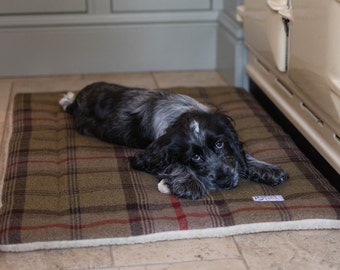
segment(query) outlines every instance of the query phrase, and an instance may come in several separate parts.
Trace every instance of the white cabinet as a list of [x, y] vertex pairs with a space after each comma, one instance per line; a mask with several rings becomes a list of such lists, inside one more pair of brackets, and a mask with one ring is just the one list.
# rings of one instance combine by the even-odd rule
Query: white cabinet
[[262, 58], [282, 72], [286, 71], [287, 65], [287, 56], [288, 20], [282, 16], [284, 11], [288, 10], [288, 0], [248, 0], [246, 3], [246, 13], [244, 26], [244, 30], [247, 44], [250, 48], [258, 53]]
[[340, 174], [340, 46], [340, 2], [336, 0], [246, 0], [244, 5], [245, 11], [243, 15], [245, 42], [249, 50], [249, 58], [247, 66], [247, 70], [250, 76], [300, 131]]
[[289, 62], [288, 77], [297, 87], [300, 94], [304, 99], [306, 104], [314, 113], [318, 115], [321, 121], [327, 120], [340, 136], [340, 3], [335, 0], [326, 0], [322, 1], [314, 0], [309, 0], [307, 5], [306, 1], [294, 0], [292, 3], [292, 11], [293, 21], [291, 25], [290, 35]]
[[59, 13], [75, 13], [86, 12], [87, 8], [87, 0], [56, 0], [58, 1], [52, 0], [0, 0], [0, 15], [3, 14], [9, 15], [18, 14], [44, 14], [48, 13], [52, 14]]

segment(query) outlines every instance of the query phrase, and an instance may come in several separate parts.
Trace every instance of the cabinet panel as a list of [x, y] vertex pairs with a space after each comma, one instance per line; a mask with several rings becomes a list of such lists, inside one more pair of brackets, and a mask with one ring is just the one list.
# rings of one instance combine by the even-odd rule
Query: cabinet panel
[[270, 64], [272, 68], [277, 68], [280, 72], [285, 72], [287, 67], [287, 41], [288, 37], [287, 28], [288, 27], [284, 12], [288, 10], [288, 0], [245, 0], [246, 9], [244, 19], [244, 23], [245, 41], [249, 48], [255, 51], [261, 55], [265, 61]]
[[298, 87], [305, 99], [305, 101], [312, 110], [315, 113], [324, 121], [332, 120], [338, 123], [332, 127], [340, 133], [340, 53], [339, 49], [340, 35], [340, 4], [335, 0], [326, 0], [322, 1], [314, 0], [293, 0], [292, 5], [294, 17], [293, 23], [290, 34], [290, 52], [288, 76]]
[[73, 1], [65, 0], [57, 0], [59, 1], [51, 0], [1, 0], [0, 14], [4, 15], [11, 14], [28, 14], [51, 13], [73, 13], [86, 12], [87, 9], [86, 0], [71, 0]]
[[166, 0], [111, 0], [114, 13], [115, 12], [124, 12], [155, 11], [160, 11], [183, 10], [207, 10], [211, 9], [211, 0], [170, 0], [172, 1]]

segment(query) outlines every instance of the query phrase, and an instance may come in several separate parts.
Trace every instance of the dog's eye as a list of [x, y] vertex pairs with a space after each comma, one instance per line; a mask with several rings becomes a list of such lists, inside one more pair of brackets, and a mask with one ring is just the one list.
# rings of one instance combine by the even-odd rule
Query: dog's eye
[[222, 141], [217, 141], [215, 144], [216, 148], [220, 149], [224, 147], [224, 142]]
[[194, 154], [192, 157], [192, 160], [195, 161], [199, 161], [201, 158], [202, 157], [198, 154]]

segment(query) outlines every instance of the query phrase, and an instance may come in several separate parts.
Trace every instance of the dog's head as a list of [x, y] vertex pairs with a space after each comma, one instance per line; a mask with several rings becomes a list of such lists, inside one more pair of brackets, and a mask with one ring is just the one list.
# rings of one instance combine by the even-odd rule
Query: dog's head
[[183, 157], [182, 164], [187, 164], [201, 181], [202, 181], [208, 190], [230, 189], [236, 186], [238, 182], [239, 174], [243, 175], [246, 164], [244, 151], [236, 133], [228, 117], [221, 113], [199, 113], [190, 115], [183, 121], [187, 122], [188, 129], [187, 138], [187, 149]]
[[184, 114], [172, 125], [167, 130], [165, 134], [155, 141], [143, 152], [131, 159], [132, 164], [135, 169], [143, 170], [155, 175], [160, 179], [164, 179], [167, 184], [175, 195], [186, 198], [195, 199], [202, 197], [207, 190], [231, 189], [237, 185], [239, 177], [244, 177], [247, 173], [247, 167], [244, 151], [236, 133], [228, 117], [221, 113], [189, 112]]

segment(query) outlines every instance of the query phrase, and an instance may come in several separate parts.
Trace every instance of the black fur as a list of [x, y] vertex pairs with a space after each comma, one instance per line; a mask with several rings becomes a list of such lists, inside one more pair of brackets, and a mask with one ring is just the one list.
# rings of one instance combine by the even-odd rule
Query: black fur
[[156, 176], [161, 181], [167, 185], [171, 192], [179, 197], [194, 199], [201, 198], [209, 190], [225, 190], [237, 187], [239, 177], [271, 185], [276, 185], [288, 179], [287, 173], [277, 166], [257, 160], [244, 150], [232, 125], [229, 117], [213, 108], [202, 104], [188, 96], [173, 93], [163, 90], [149, 90], [134, 88], [129, 88], [124, 86], [99, 82], [90, 85], [81, 90], [74, 101], [68, 93], [59, 103], [66, 111], [74, 116], [76, 128], [80, 133], [97, 137], [107, 142], [145, 149], [129, 159], [134, 169], [145, 171]]

